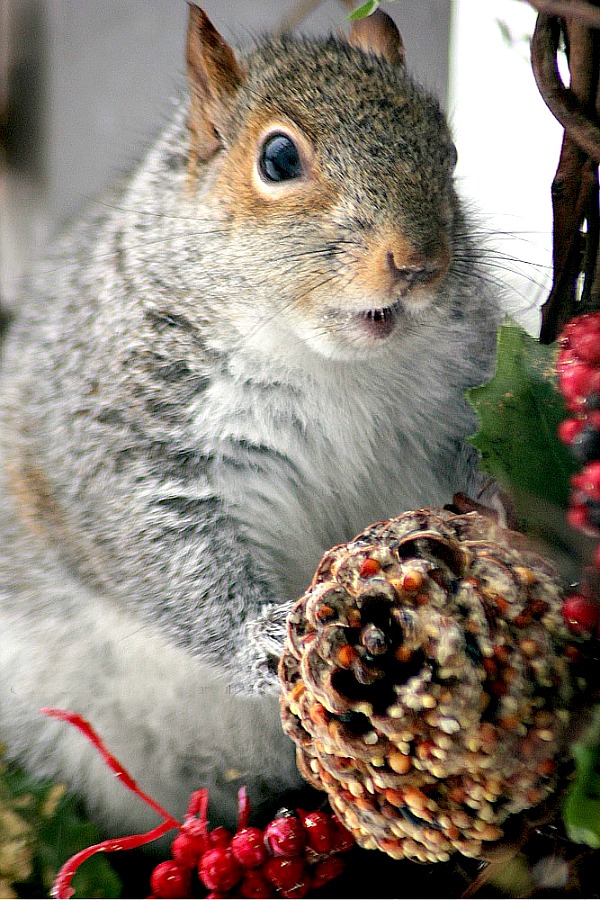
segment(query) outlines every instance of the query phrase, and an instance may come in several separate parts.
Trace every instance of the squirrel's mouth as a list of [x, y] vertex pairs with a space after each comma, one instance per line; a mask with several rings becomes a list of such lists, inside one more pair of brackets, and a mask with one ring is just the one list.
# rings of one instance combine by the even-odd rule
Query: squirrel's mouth
[[376, 339], [382, 339], [388, 337], [393, 330], [396, 322], [400, 304], [397, 303], [390, 306], [369, 309], [362, 312], [356, 316], [356, 320], [360, 327], [362, 332]]

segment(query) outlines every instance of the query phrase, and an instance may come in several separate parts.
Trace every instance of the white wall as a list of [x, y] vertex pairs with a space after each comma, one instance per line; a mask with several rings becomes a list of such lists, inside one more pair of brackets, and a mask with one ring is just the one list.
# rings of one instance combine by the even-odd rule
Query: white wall
[[[449, 112], [459, 150], [458, 175], [462, 193], [473, 200], [481, 212], [483, 227], [498, 233], [495, 243], [502, 256], [498, 261], [497, 276], [509, 287], [505, 304], [533, 334], [539, 330], [539, 307], [547, 295], [551, 273], [551, 211], [550, 188], [558, 162], [562, 130], [541, 99], [531, 71], [527, 36], [532, 35], [536, 14], [532, 7], [521, 0], [457, 0], [454, 4], [450, 56]], [[517, 42], [510, 47], [503, 37], [498, 20], [506, 24]]]

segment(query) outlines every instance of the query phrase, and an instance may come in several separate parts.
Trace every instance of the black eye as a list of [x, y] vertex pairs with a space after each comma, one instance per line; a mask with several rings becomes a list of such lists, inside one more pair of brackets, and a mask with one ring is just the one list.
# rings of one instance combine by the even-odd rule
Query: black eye
[[302, 173], [302, 165], [297, 147], [288, 135], [280, 134], [273, 134], [265, 142], [262, 148], [259, 161], [260, 171], [265, 180], [273, 182], [280, 182], [298, 178]]

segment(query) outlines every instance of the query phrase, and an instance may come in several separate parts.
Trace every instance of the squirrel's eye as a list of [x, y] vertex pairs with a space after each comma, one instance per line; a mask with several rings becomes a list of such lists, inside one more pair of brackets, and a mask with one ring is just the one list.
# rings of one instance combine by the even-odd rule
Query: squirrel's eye
[[272, 182], [279, 182], [294, 179], [300, 177], [303, 171], [301, 160], [298, 150], [291, 138], [283, 134], [272, 134], [265, 142], [260, 153], [259, 164], [261, 174], [265, 180]]

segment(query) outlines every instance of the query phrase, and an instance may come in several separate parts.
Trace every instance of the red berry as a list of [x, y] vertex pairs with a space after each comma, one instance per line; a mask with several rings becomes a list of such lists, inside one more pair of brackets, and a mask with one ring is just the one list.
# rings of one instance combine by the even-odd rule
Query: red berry
[[582, 419], [568, 418], [559, 423], [558, 430], [558, 436], [563, 443], [570, 445], [573, 440], [583, 428], [584, 422]]
[[206, 846], [204, 840], [201, 841], [181, 831], [174, 839], [171, 845], [171, 854], [173, 859], [182, 865], [190, 868], [196, 865], [199, 858], [205, 850]]
[[600, 363], [600, 315], [596, 313], [589, 313], [577, 317], [568, 324], [563, 333], [565, 335], [568, 346], [577, 356], [589, 362]]
[[191, 878], [191, 873], [189, 868], [183, 866], [172, 860], [167, 860], [157, 865], [154, 869], [150, 878], [150, 882], [153, 895], [158, 898], [181, 898], [188, 897], [190, 892]]
[[299, 884], [303, 883], [306, 875], [306, 867], [304, 859], [300, 857], [292, 858], [278, 858], [270, 858], [263, 866], [261, 871], [269, 882], [275, 886], [279, 891], [287, 891], [293, 889]]
[[565, 398], [570, 404], [571, 409], [574, 403], [577, 407], [583, 404], [584, 399], [588, 394], [597, 389], [600, 382], [600, 373], [594, 367], [587, 363], [571, 356], [570, 360], [565, 359], [560, 367], [557, 364], [559, 387]]
[[270, 898], [272, 895], [271, 885], [260, 870], [253, 869], [246, 872], [243, 877], [239, 890], [240, 897], [245, 898]]
[[600, 461], [593, 461], [584, 467], [582, 471], [573, 476], [571, 480], [574, 487], [593, 500], [600, 500]]
[[299, 881], [292, 887], [288, 889], [281, 889], [280, 893], [282, 897], [296, 900], [296, 898], [304, 898], [308, 893], [311, 887], [311, 880], [309, 876], [305, 874], [304, 878]]
[[265, 846], [263, 830], [255, 827], [246, 827], [237, 832], [233, 837], [231, 841], [231, 850], [235, 858], [244, 868], [251, 869], [262, 865], [266, 860], [268, 856], [268, 852]]
[[290, 858], [301, 854], [306, 844], [306, 835], [300, 819], [292, 814], [284, 814], [271, 821], [265, 830], [264, 840], [267, 847], [274, 856]]
[[592, 364], [600, 365], [600, 330], [595, 330], [588, 332], [580, 337], [578, 341], [576, 351], [578, 356], [584, 360]]
[[332, 816], [333, 839], [332, 846], [332, 851], [335, 853], [340, 853], [348, 851], [355, 843], [354, 837], [337, 818], [336, 816]]
[[228, 891], [236, 885], [241, 878], [242, 870], [228, 847], [216, 847], [205, 852], [200, 859], [198, 866], [198, 874], [204, 886], [210, 890]]
[[563, 615], [571, 631], [579, 633], [591, 632], [600, 622], [600, 606], [584, 596], [580, 594], [573, 594], [564, 599], [562, 610]]
[[328, 853], [332, 850], [333, 837], [331, 821], [331, 817], [325, 813], [318, 810], [301, 815], [301, 819], [305, 832], [308, 846], [317, 853]]
[[568, 509], [566, 517], [569, 525], [576, 530], [587, 531], [588, 527], [588, 520], [587, 511], [585, 505], [581, 503], [575, 503]]
[[224, 848], [229, 847], [232, 837], [231, 831], [222, 826], [217, 826], [207, 834], [207, 846], [210, 848]]
[[336, 854], [316, 864], [312, 874], [312, 886], [314, 890], [322, 887], [339, 876], [345, 868], [345, 860]]

